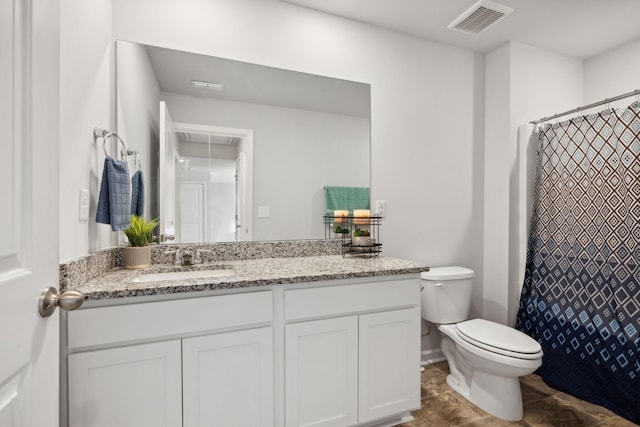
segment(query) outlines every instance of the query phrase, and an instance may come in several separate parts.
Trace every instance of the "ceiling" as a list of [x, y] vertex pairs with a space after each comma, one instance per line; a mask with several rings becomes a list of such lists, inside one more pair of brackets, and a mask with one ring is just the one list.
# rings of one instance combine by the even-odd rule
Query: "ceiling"
[[456, 17], [475, 4], [477, 0], [282, 0], [290, 3], [374, 25], [422, 38], [452, 45], [482, 53], [486, 53], [510, 41], [516, 41], [577, 58], [586, 59], [633, 40], [640, 38], [640, 0], [493, 0], [514, 9], [511, 15], [479, 35], [469, 35], [450, 30], [446, 28]]
[[[259, 104], [368, 118], [370, 114], [370, 86], [366, 84], [270, 67], [199, 54], [151, 46], [145, 46], [160, 87], [162, 91], [200, 97], [207, 97], [247, 103]], [[192, 80], [216, 83], [221, 83], [225, 86], [222, 91], [192, 87]]]

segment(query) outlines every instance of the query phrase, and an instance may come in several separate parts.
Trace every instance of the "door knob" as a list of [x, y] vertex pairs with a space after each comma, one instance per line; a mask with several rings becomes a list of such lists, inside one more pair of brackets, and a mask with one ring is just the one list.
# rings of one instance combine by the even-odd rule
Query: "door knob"
[[54, 287], [47, 287], [41, 294], [38, 305], [40, 315], [43, 317], [48, 317], [54, 313], [56, 307], [69, 311], [79, 308], [84, 303], [84, 294], [81, 292], [73, 290], [69, 290], [59, 294], [57, 289]]

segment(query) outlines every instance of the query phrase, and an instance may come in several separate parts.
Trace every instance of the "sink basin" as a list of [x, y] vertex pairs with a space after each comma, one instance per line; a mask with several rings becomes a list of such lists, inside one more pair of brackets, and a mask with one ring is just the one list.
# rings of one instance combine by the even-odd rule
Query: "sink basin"
[[235, 271], [232, 269], [213, 269], [209, 270], [199, 270], [177, 271], [172, 271], [156, 273], [141, 274], [133, 279], [132, 282], [141, 283], [163, 281], [169, 281], [190, 279], [203, 278], [215, 278], [226, 277], [235, 275]]

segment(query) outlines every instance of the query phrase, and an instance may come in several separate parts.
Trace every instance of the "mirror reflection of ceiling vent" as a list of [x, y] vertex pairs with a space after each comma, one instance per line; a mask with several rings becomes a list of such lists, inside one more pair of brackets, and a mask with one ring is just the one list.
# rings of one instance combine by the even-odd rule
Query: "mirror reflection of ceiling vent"
[[486, 0], [480, 0], [455, 19], [452, 23], [447, 26], [448, 29], [459, 31], [467, 34], [476, 35], [486, 30], [500, 21], [513, 12], [512, 8], [505, 6], [501, 4]]
[[209, 143], [219, 145], [232, 145], [236, 144], [240, 141], [239, 137], [228, 136], [222, 135], [210, 135], [205, 133], [189, 132], [185, 132], [179, 131], [175, 133], [177, 133], [180, 140], [185, 142], [202, 143], [207, 144]]

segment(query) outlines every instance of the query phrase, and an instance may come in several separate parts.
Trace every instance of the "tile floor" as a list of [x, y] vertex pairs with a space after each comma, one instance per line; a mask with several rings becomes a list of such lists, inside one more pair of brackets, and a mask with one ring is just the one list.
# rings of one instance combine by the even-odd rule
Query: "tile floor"
[[548, 387], [538, 375], [529, 375], [521, 378], [524, 410], [523, 420], [516, 422], [508, 422], [492, 416], [472, 404], [449, 388], [445, 379], [448, 372], [447, 361], [426, 366], [422, 376], [422, 408], [412, 413], [415, 418], [412, 422], [402, 424], [402, 427], [435, 427], [458, 426], [471, 427], [480, 426], [569, 427], [636, 427], [637, 425], [616, 415], [608, 409], [586, 402]]

